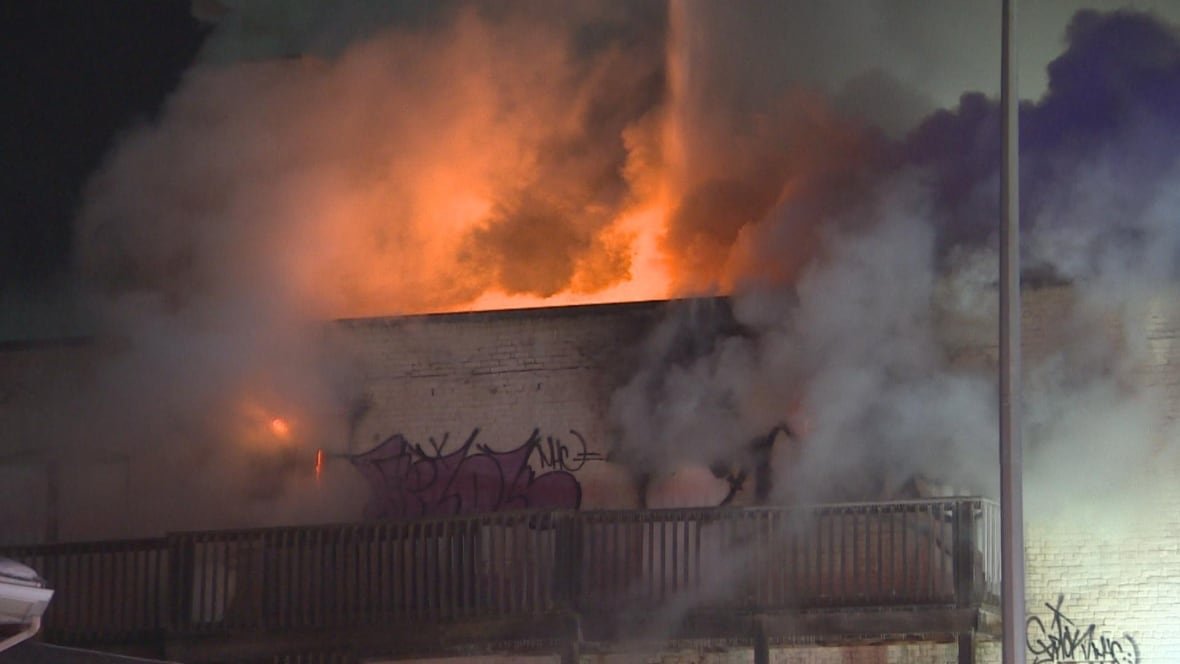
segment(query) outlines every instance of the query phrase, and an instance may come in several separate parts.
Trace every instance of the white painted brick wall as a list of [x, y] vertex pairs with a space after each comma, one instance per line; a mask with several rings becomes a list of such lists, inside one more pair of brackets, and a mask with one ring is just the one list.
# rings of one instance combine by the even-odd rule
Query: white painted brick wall
[[[633, 304], [348, 321], [339, 322], [334, 331], [335, 341], [351, 348], [366, 379], [366, 395], [371, 405], [349, 442], [351, 452], [363, 452], [396, 432], [427, 449], [432, 439], [440, 445], [447, 434], [447, 450], [462, 444], [476, 427], [480, 430], [477, 441], [499, 451], [510, 450], [525, 442], [536, 428], [543, 438], [553, 436], [580, 453], [580, 440], [584, 439], [589, 453], [605, 456], [609, 449], [606, 415], [610, 395], [624, 375], [626, 351], [637, 342], [662, 305]], [[583, 488], [582, 505], [587, 508], [626, 508], [637, 506], [637, 495], [626, 469], [601, 461], [590, 461], [575, 472]]]
[[[1077, 512], [1047, 522], [1032, 518], [1026, 527], [1028, 615], [1040, 617], [1052, 635], [1056, 633], [1051, 624], [1053, 614], [1047, 605], [1056, 606], [1059, 595], [1062, 599], [1061, 612], [1076, 623], [1071, 629], [1083, 631], [1094, 624], [1096, 635], [1119, 640], [1124, 648], [1131, 650], [1126, 634], [1138, 645], [1140, 659], [1127, 661], [1169, 663], [1180, 662], [1180, 490], [1177, 486], [1177, 467], [1168, 464], [1142, 475], [1149, 488], [1134, 512], [1113, 515], [1080, 506]], [[1030, 632], [1033, 638], [1052, 643], [1036, 626]]]
[[[1026, 592], [1028, 617], [1041, 619], [1053, 636], [1052, 610], [1061, 596], [1061, 612], [1075, 622], [1069, 628], [1084, 631], [1093, 625], [1095, 638], [1110, 637], [1127, 651], [1117, 662], [1180, 662], [1180, 486], [1180, 470], [1175, 454], [1163, 454], [1163, 450], [1180, 442], [1161, 439], [1150, 467], [1129, 466], [1126, 471], [1139, 477], [1131, 483], [1144, 488], [1139, 494], [1128, 498], [1096, 482], [1086, 493], [1091, 497], [1054, 514], [1026, 513]], [[1169, 294], [1145, 310], [1142, 325], [1123, 330], [1112, 320], [1110, 330], [1124, 344], [1146, 350], [1138, 375], [1142, 385], [1161, 389], [1169, 418], [1180, 416], [1180, 345], [1175, 342], [1180, 323], [1176, 316], [1176, 298]], [[1069, 298], [1062, 288], [1029, 296], [1026, 338], [1038, 354], [1052, 349], [1057, 329], [1053, 322], [1062, 318], [1061, 303]], [[1029, 661], [1053, 661], [1053, 640], [1035, 625], [1022, 636], [1031, 637], [1035, 650], [1028, 653]], [[1138, 645], [1139, 659], [1132, 658], [1130, 639]], [[1085, 475], [1075, 478], [1082, 487], [1087, 481]], [[1056, 654], [1062, 661], [1067, 654], [1058, 649]], [[1086, 659], [1080, 650], [1072, 657]]]

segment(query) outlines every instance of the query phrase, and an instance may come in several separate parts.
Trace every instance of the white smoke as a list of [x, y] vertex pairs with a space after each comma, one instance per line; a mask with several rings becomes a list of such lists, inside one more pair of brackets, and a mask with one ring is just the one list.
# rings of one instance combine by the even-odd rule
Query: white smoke
[[[754, 218], [737, 219], [740, 229], [708, 229], [712, 237], [729, 235], [760, 251], [759, 272], [740, 283], [732, 302], [739, 333], [717, 331], [688, 358], [662, 351], [616, 396], [613, 409], [622, 450], [647, 450], [647, 466], [667, 473], [680, 459], [748, 461], [750, 438], [786, 420], [803, 441], [775, 455], [777, 500], [880, 499], [914, 490], [910, 483], [925, 478], [955, 490], [994, 496], [998, 466], [996, 395], [996, 253], [998, 122], [993, 101], [966, 95], [957, 107], [934, 114], [900, 144], [885, 141], [884, 158], [868, 144], [840, 139], [855, 127], [837, 120], [810, 123], [831, 131], [822, 152], [805, 143], [762, 141], [755, 149], [804, 149], [798, 172], [769, 170], [774, 204]], [[1093, 502], [1093, 487], [1133, 501], [1143, 472], [1175, 459], [1177, 401], [1162, 375], [1177, 358], [1175, 289], [1180, 272], [1180, 225], [1176, 219], [1175, 101], [1180, 84], [1176, 29], [1142, 15], [1080, 13], [1068, 30], [1070, 49], [1049, 68], [1049, 92], [1026, 109], [1025, 248], [1027, 318], [1024, 397], [1029, 511], [1047, 518], [1068, 506]], [[765, 62], [726, 83], [760, 95], [737, 95], [748, 103], [701, 115], [705, 136], [691, 139], [707, 184], [729, 131], [738, 146], [772, 116], [789, 125], [798, 115], [781, 114], [766, 91], [784, 87], [782, 77]], [[798, 278], [784, 282], [773, 268], [776, 256], [789, 266], [800, 257], [799, 246], [808, 246]], [[707, 48], [730, 42], [705, 38], [693, 33]], [[725, 57], [719, 70], [698, 75], [725, 79]], [[682, 90], [709, 90], [709, 86], [683, 84]], [[680, 54], [694, 64], [710, 59]], [[1096, 76], [1094, 61], [1109, 68]]]

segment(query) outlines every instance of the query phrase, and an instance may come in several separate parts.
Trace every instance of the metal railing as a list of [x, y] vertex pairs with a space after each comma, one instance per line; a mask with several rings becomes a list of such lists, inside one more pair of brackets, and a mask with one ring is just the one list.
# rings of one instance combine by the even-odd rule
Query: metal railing
[[75, 543], [5, 549], [3, 555], [22, 561], [36, 570], [56, 591], [43, 618], [45, 633], [50, 640], [67, 643], [140, 640], [157, 636], [166, 624], [164, 611], [171, 598], [170, 559], [166, 539], [148, 539], [85, 543]]
[[658, 604], [686, 596], [693, 603], [747, 610], [900, 605], [976, 605], [994, 602], [998, 594], [997, 510], [993, 502], [980, 499], [830, 505], [805, 508], [750, 508], [730, 510], [680, 510], [583, 513], [577, 521], [582, 551], [578, 593], [581, 609]]
[[569, 514], [510, 513], [481, 516], [405, 522], [173, 534], [166, 540], [181, 575], [174, 580], [178, 600], [171, 605], [170, 625], [184, 632], [220, 631], [226, 629], [323, 627], [372, 623], [393, 619], [428, 621], [528, 614], [553, 610], [557, 605], [557, 526], [568, 521]]
[[130, 640], [154, 633], [193, 634], [511, 617], [570, 611], [586, 613], [678, 605], [686, 608], [761, 611], [854, 607], [995, 605], [999, 588], [998, 511], [994, 503], [976, 497], [955, 499], [777, 508], [768, 507], [665, 510], [506, 513], [414, 521], [170, 534], [165, 539], [23, 548], [4, 552], [35, 567], [57, 591], [45, 620], [46, 637], [63, 643]]

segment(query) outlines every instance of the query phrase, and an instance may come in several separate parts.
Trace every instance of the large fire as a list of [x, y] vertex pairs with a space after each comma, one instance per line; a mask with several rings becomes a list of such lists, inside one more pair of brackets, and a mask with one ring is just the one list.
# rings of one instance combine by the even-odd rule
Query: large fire
[[[392, 31], [353, 45], [331, 60], [308, 56], [195, 68], [169, 103], [161, 120], [134, 144], [117, 152], [96, 178], [80, 223], [80, 255], [89, 273], [112, 290], [157, 293], [170, 304], [233, 299], [256, 291], [274, 299], [271, 306], [317, 319], [654, 299], [727, 289], [734, 281], [733, 246], [758, 242], [742, 231], [777, 201], [792, 166], [768, 162], [762, 155], [782, 148], [782, 130], [764, 127], [730, 142], [717, 139], [729, 130], [704, 126], [682, 106], [698, 104], [699, 87], [689, 79], [681, 39], [649, 40], [648, 36], [682, 28], [655, 5], [626, 10], [633, 15], [600, 18], [616, 35], [600, 44], [578, 47], [577, 36], [552, 17], [510, 12], [491, 20], [472, 7], [429, 34]], [[759, 172], [757, 188], [731, 186]], [[122, 182], [135, 182], [136, 196], [125, 197]]]
[[[510, 3], [498, 12], [472, 5], [441, 14], [437, 25], [379, 30], [328, 55], [243, 59], [192, 68], [157, 118], [122, 141], [92, 180], [78, 224], [78, 255], [87, 276], [110, 295], [114, 318], [132, 338], [162, 321], [179, 344], [203, 343], [214, 385], [247, 380], [216, 392], [253, 395], [224, 433], [250, 451], [284, 455], [317, 439], [319, 416], [308, 408], [331, 393], [308, 350], [304, 323], [326, 319], [649, 300], [730, 292], [749, 279], [791, 280], [810, 256], [809, 230], [831, 186], [864, 162], [859, 126], [848, 125], [824, 101], [796, 90], [776, 90], [769, 106], [719, 107], [713, 91], [734, 77], [705, 66], [711, 55], [681, 3], [624, 3], [611, 7]], [[771, 218], [787, 204], [795, 204], [790, 219]]]
[[499, 289], [487, 291], [470, 303], [443, 309], [448, 310], [487, 310], [571, 305], [604, 302], [621, 302], [663, 299], [673, 292], [670, 265], [660, 250], [661, 235], [667, 219], [667, 211], [657, 204], [622, 215], [615, 223], [613, 230], [626, 250], [625, 255], [629, 266], [626, 273], [615, 283], [596, 289], [588, 285], [581, 288], [576, 287], [547, 296], [507, 293]]

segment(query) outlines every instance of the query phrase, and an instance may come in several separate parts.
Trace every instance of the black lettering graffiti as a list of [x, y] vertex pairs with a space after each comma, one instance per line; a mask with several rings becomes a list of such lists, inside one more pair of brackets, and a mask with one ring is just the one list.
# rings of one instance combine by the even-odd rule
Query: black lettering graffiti
[[1138, 646], [1128, 633], [1119, 639], [1097, 634], [1097, 624], [1091, 624], [1083, 628], [1062, 612], [1063, 595], [1059, 595], [1055, 605], [1046, 603], [1045, 607], [1049, 610], [1048, 623], [1040, 616], [1030, 616], [1026, 623], [1026, 642], [1028, 650], [1034, 657], [1032, 664], [1139, 664]]
[[581, 433], [571, 428], [568, 433], [577, 441], [572, 446], [555, 436], [547, 436], [533, 448], [541, 468], [562, 470], [572, 472], [580, 471], [587, 461], [601, 461], [605, 458], [599, 453], [588, 451], [585, 439]]

